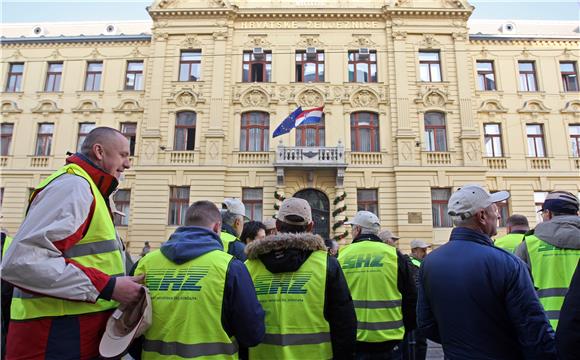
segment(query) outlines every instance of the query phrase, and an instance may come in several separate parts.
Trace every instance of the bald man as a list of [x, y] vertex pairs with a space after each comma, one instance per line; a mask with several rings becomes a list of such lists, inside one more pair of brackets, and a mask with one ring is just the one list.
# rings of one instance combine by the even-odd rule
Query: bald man
[[128, 141], [118, 130], [100, 126], [89, 133], [82, 145], [81, 152], [68, 157], [64, 166], [40, 183], [30, 196], [26, 216], [5, 255], [2, 266], [2, 278], [15, 285], [7, 344], [7, 359], [93, 359], [98, 357], [98, 346], [108, 318], [119, 303], [130, 303], [139, 298], [141, 278], [123, 276], [126, 272], [123, 246], [115, 230], [109, 204], [109, 196], [116, 189], [120, 175], [130, 167]]

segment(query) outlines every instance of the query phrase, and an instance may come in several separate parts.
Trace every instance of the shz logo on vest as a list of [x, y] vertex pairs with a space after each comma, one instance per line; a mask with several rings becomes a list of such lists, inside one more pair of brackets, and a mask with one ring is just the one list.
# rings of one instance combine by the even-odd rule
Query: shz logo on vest
[[306, 273], [263, 275], [256, 276], [254, 282], [256, 293], [257, 295], [278, 294], [306, 294], [307, 290], [303, 288], [310, 279], [313, 273], [308, 272]]
[[209, 267], [203, 266], [198, 266], [185, 269], [152, 269], [147, 272], [146, 277], [146, 286], [152, 291], [194, 291], [199, 292], [202, 287], [198, 283], [209, 273]]
[[342, 267], [344, 269], [367, 268], [382, 267], [383, 263], [382, 261], [386, 255], [383, 254], [358, 254], [345, 257]]

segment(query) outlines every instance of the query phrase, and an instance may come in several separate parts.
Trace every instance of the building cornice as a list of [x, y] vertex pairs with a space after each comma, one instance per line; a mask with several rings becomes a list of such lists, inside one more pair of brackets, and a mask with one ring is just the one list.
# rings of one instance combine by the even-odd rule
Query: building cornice
[[151, 34], [140, 34], [138, 35], [108, 35], [86, 36], [67, 36], [45, 37], [23, 37], [11, 38], [1, 37], [0, 39], [2, 46], [17, 45], [24, 45], [28, 44], [32, 45], [43, 44], [66, 43], [81, 43], [85, 44], [98, 43], [136, 43], [151, 42]]
[[486, 35], [470, 34], [469, 39], [471, 44], [493, 44], [516, 45], [550, 44], [557, 45], [561, 44], [580, 43], [580, 37], [564, 37], [560, 36], [556, 37], [545, 37], [523, 36], [510, 36]]

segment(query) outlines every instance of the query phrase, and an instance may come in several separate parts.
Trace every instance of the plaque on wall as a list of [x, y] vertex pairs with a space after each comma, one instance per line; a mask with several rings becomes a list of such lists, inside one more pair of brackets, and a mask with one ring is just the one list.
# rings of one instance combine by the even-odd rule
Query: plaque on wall
[[411, 224], [421, 224], [422, 222], [422, 213], [420, 212], [408, 212], [408, 223]]

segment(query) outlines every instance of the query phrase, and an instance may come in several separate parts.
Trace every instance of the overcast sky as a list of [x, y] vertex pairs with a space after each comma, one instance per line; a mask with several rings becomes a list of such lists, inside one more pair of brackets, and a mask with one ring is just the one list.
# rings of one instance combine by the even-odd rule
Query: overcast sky
[[[148, 20], [149, 16], [144, 8], [154, 1], [132, 0], [119, 1], [111, 0], [92, 1], [94, 0], [81, 1], [63, 0], [59, 1], [41, 0], [32, 1], [20, 0], [0, 0], [2, 8], [2, 22], [41, 22], [74, 21], [139, 20]], [[509, 1], [501, 0], [472, 0], [471, 2], [476, 8], [472, 19], [503, 19], [560, 20], [580, 20], [580, 0], [539, 1], [529, 0], [513, 0]]]

